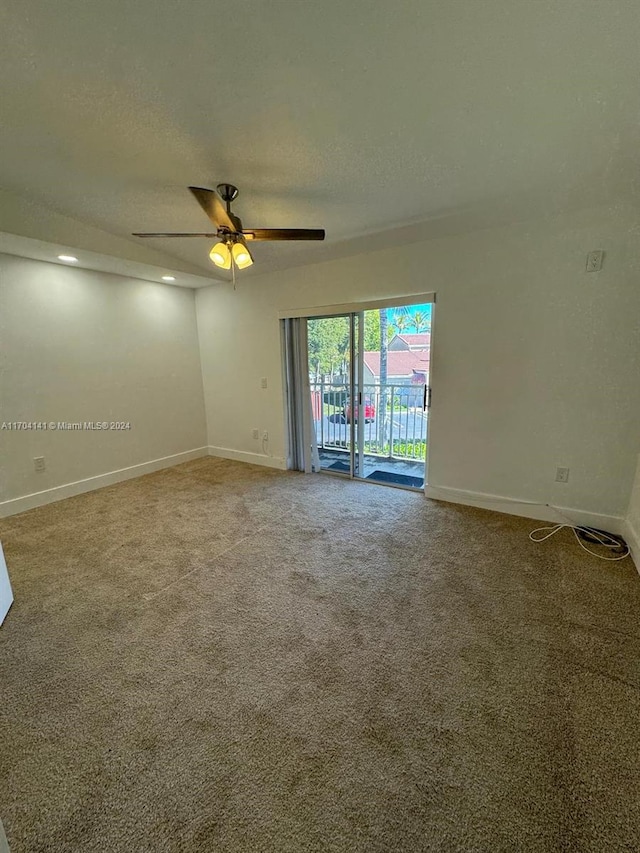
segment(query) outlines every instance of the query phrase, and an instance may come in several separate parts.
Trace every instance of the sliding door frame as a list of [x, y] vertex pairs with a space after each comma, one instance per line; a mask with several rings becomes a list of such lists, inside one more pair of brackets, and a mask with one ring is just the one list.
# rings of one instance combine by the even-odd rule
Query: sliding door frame
[[357, 465], [354, 458], [354, 477], [364, 480], [364, 451], [365, 429], [365, 418], [363, 414], [365, 410], [364, 387], [364, 339], [365, 323], [364, 310], [352, 315], [354, 329], [357, 324], [357, 345], [356, 370], [357, 388], [354, 386], [354, 406], [352, 406], [352, 422], [354, 421], [353, 412], [359, 413], [355, 422], [357, 429], [357, 441], [353, 444], [354, 454], [357, 449]]
[[279, 309], [277, 315], [279, 319], [297, 318], [312, 319], [320, 319], [328, 317], [340, 316], [383, 308], [395, 308], [436, 302], [436, 292], [409, 294], [392, 297], [339, 304], [283, 309]]
[[[349, 428], [350, 443], [349, 454], [349, 474], [321, 470], [321, 473], [345, 477], [376, 485], [375, 481], [371, 481], [362, 475], [364, 468], [364, 445], [365, 419], [353, 415], [364, 405], [363, 380], [364, 345], [364, 311], [436, 303], [436, 293], [432, 292], [413, 294], [358, 302], [290, 309], [283, 309], [278, 312], [279, 319], [300, 318], [306, 321], [336, 317], [346, 317], [349, 321], [349, 340], [350, 348], [349, 371], [349, 393], [351, 412]], [[424, 492], [428, 484], [428, 454], [424, 460], [424, 486], [420, 489], [395, 483], [385, 483], [389, 487], [420, 492]], [[432, 363], [430, 363], [428, 381], [426, 388], [427, 400], [425, 411], [429, 415], [427, 425], [427, 449], [429, 440], [432, 379]], [[431, 345], [433, 342], [433, 319], [431, 333]]]

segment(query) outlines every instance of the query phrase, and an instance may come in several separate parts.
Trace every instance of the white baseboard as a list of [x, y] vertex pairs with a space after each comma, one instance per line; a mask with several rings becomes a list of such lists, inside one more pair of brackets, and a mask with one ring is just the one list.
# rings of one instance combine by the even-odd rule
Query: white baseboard
[[208, 446], [209, 455], [252, 464], [265, 466], [282, 470], [286, 470], [286, 460], [278, 457], [273, 457], [263, 454], [254, 453], [212, 446]]
[[623, 524], [623, 529], [622, 534], [630, 550], [632, 559], [639, 573], [640, 573], [640, 533], [638, 533], [628, 520], [625, 520]]
[[619, 535], [623, 535], [623, 517], [600, 514], [569, 507], [555, 507], [502, 496], [453, 488], [426, 485], [425, 494], [428, 498], [501, 512], [542, 521], [561, 522], [570, 519], [573, 523], [603, 530]]
[[6, 501], [0, 503], [0, 518], [10, 516], [40, 506], [147, 474], [185, 462], [208, 455], [208, 447], [202, 447], [121, 469], [23, 496]]

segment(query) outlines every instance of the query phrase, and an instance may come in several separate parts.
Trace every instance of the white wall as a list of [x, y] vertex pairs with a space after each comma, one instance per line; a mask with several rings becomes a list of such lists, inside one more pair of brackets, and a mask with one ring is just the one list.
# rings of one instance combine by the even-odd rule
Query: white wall
[[[196, 297], [210, 446], [243, 458], [281, 465], [286, 453], [277, 310], [433, 291], [437, 292], [432, 353], [433, 408], [431, 420], [429, 481], [431, 485], [552, 504], [619, 519], [625, 514], [632, 484], [640, 413], [640, 344], [637, 325], [640, 314], [640, 243], [637, 213], [622, 207], [585, 211], [517, 225], [454, 236], [262, 276], [239, 276], [236, 292], [227, 284], [198, 290]], [[593, 249], [605, 249], [605, 265], [600, 273], [585, 273], [586, 254]], [[250, 437], [252, 427], [270, 431], [270, 443], [264, 449]], [[570, 467], [570, 483], [558, 485], [553, 479], [557, 465]], [[268, 390], [260, 389], [261, 376], [269, 377]]]
[[[57, 422], [112, 421], [131, 422], [130, 431], [0, 431], [0, 503], [74, 482], [197, 449], [207, 445], [201, 372], [197, 339], [194, 291], [0, 254], [0, 422], [29, 421]], [[45, 456], [46, 471], [34, 472], [33, 457]], [[29, 507], [28, 502], [4, 505], [4, 512]]]
[[640, 456], [638, 456], [636, 471], [626, 518], [625, 531], [626, 539], [631, 549], [633, 558], [638, 569], [640, 572]]

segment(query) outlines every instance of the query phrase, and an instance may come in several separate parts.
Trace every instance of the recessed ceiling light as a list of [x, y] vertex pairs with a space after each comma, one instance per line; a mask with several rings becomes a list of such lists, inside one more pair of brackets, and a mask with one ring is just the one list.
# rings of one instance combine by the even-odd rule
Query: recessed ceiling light
[[162, 280], [168, 282], [172, 282], [176, 280], [174, 276], [166, 275], [164, 276], [162, 276]]
[[58, 259], [64, 262], [71, 263], [75, 263], [78, 261], [77, 257], [69, 255], [61, 254], [63, 255], [58, 255]]

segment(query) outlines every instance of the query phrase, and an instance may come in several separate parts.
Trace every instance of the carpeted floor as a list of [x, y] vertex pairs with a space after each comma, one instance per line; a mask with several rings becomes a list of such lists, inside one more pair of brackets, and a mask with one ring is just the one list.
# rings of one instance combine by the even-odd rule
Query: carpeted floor
[[528, 541], [531, 521], [428, 501], [421, 494], [323, 477], [288, 474], [216, 459], [203, 459], [3, 520], [0, 529], [17, 601], [0, 633], [0, 812], [13, 853], [258, 853], [442, 851], [593, 851], [599, 853], [640, 850], [640, 581], [630, 560], [610, 565], [586, 556], [567, 533], [539, 546]]

